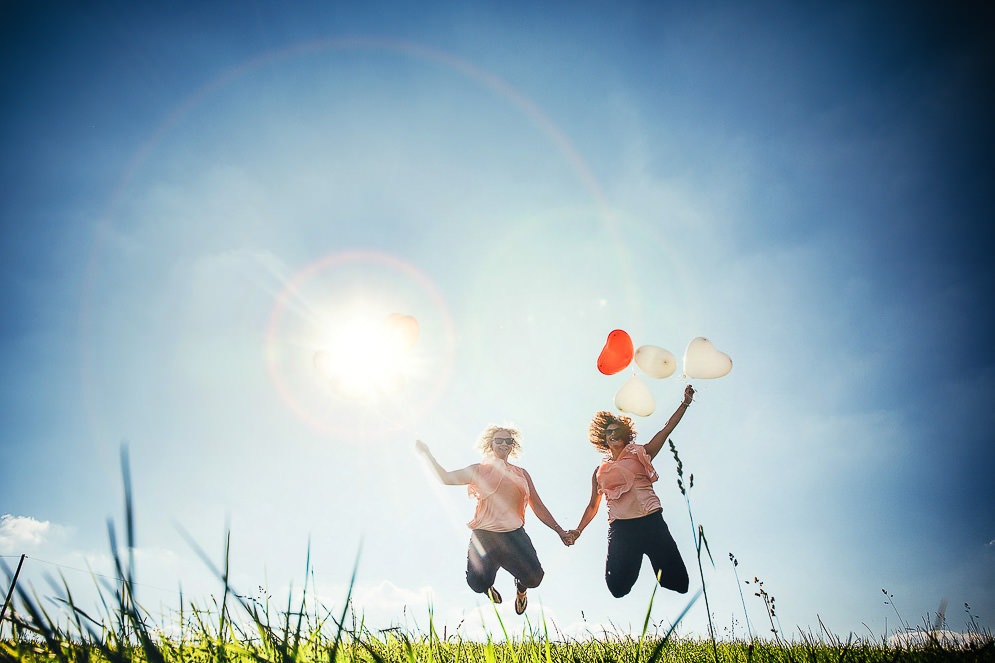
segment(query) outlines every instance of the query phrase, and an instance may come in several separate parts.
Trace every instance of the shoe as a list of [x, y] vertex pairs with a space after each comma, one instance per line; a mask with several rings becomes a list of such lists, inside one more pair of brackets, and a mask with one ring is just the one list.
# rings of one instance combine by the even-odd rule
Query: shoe
[[498, 591], [492, 586], [487, 589], [485, 593], [488, 598], [495, 604], [502, 604], [502, 598]]
[[526, 609], [527, 605], [527, 595], [525, 590], [518, 590], [516, 594], [515, 606], [515, 610], [516, 614], [520, 615], [524, 613]]

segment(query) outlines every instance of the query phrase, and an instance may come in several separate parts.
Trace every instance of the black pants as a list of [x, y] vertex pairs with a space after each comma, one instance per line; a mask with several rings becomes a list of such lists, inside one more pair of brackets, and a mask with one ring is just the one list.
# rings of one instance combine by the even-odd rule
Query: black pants
[[615, 519], [609, 524], [608, 549], [606, 564], [606, 583], [613, 596], [622, 597], [629, 593], [639, 574], [643, 554], [648, 557], [661, 586], [682, 594], [688, 592], [689, 580], [687, 571], [676, 544], [662, 516], [662, 512], [658, 511], [647, 516], [631, 519]]
[[476, 529], [472, 530], [469, 546], [466, 575], [468, 585], [477, 593], [482, 593], [492, 586], [499, 568], [504, 568], [515, 578], [516, 588], [520, 590], [537, 587], [543, 578], [544, 573], [532, 543], [523, 527], [510, 532], [495, 532]]

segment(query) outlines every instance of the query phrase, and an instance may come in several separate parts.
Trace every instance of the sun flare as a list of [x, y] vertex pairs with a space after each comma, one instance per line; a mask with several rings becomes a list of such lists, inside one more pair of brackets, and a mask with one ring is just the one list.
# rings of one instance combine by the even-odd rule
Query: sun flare
[[315, 353], [315, 367], [336, 393], [345, 398], [367, 400], [391, 394], [403, 387], [412, 374], [412, 351], [417, 335], [417, 322], [413, 317], [394, 314], [388, 317], [365, 314], [353, 314], [329, 326], [326, 343]]

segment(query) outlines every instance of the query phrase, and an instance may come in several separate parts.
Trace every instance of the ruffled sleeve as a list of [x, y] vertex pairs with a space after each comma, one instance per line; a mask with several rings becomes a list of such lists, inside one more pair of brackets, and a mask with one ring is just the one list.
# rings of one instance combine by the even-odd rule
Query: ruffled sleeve
[[602, 462], [597, 471], [598, 491], [610, 500], [616, 500], [633, 487], [637, 475], [620, 462], [624, 458], [628, 457], [636, 461], [650, 482], [658, 481], [658, 475], [653, 466], [651, 460], [642, 445], [634, 444], [629, 444], [618, 461], [613, 461], [609, 458]]
[[602, 462], [597, 471], [598, 491], [611, 501], [617, 499], [632, 487], [634, 480], [634, 474], [618, 463], [609, 458]]
[[637, 444], [631, 444], [627, 446], [627, 451], [631, 452], [645, 469], [648, 479], [652, 482], [656, 482], [659, 476], [652, 464], [652, 461], [645, 450], [644, 446]]

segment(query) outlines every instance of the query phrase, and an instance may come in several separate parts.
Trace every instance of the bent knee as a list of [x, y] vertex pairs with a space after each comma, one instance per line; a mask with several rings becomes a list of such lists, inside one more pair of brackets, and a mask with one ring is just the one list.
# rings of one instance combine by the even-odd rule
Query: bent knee
[[620, 582], [613, 580], [612, 576], [606, 576], [606, 583], [609, 590], [613, 597], [620, 598], [628, 594], [631, 590], [635, 582]]
[[666, 589], [674, 591], [680, 594], [686, 594], [689, 589], [689, 578], [685, 573], [684, 577], [671, 579], [661, 578], [659, 584]]
[[534, 588], [539, 586], [544, 577], [544, 570], [538, 569], [537, 571], [533, 572], [522, 578], [516, 578], [517, 582], [521, 587], [528, 588]]
[[626, 595], [631, 591], [631, 586], [625, 586], [627, 587], [612, 585], [614, 584], [608, 584], [608, 588], [613, 597], [618, 598], [624, 597]]
[[478, 575], [467, 573], [466, 579], [468, 586], [476, 593], [483, 593], [491, 586], [492, 582], [489, 582], [484, 578]]

